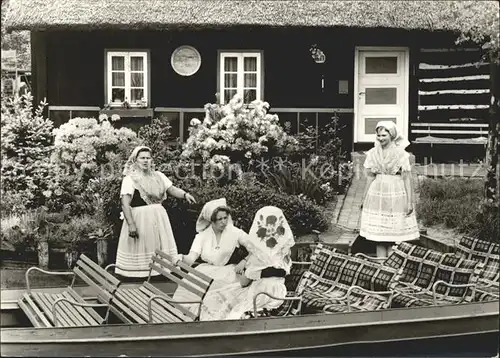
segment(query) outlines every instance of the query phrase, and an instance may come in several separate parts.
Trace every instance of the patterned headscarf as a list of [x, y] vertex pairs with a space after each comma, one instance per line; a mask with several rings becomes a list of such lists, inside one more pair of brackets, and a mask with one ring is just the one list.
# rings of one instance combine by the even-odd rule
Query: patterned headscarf
[[161, 203], [166, 197], [166, 190], [164, 182], [159, 173], [154, 170], [154, 167], [150, 167], [145, 171], [138, 167], [137, 162], [137, 157], [141, 151], [146, 151], [151, 152], [151, 148], [144, 146], [137, 146], [132, 152], [125, 165], [123, 172], [123, 176], [130, 176], [134, 182], [134, 183], [142, 198], [148, 205], [151, 204]]
[[248, 278], [253, 279], [259, 278], [259, 274], [261, 270], [267, 267], [272, 267], [284, 269], [288, 275], [291, 268], [291, 247], [295, 245], [293, 234], [289, 225], [281, 209], [273, 206], [267, 206], [260, 209], [256, 214], [248, 236], [248, 241], [245, 245], [251, 255], [246, 267], [246, 274]]

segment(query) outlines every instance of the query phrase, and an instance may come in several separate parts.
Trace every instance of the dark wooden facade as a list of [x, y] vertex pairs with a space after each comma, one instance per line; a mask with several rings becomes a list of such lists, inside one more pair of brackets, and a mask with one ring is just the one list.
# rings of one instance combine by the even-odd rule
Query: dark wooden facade
[[[461, 109], [462, 105], [488, 104], [488, 93], [460, 94], [422, 93], [446, 89], [489, 88], [487, 77], [471, 81], [425, 82], [422, 78], [456, 77], [487, 74], [487, 66], [470, 66], [445, 68], [422, 65], [454, 65], [479, 62], [481, 55], [477, 48], [465, 51], [455, 51], [456, 34], [392, 29], [329, 28], [256, 28], [236, 27], [222, 30], [208, 30], [134, 31], [130, 30], [60, 31], [34, 32], [32, 36], [34, 87], [37, 101], [45, 97], [51, 106], [90, 106], [102, 108], [105, 104], [105, 49], [144, 49], [150, 52], [150, 108], [167, 107], [201, 109], [206, 102], [214, 102], [217, 89], [217, 62], [218, 50], [262, 50], [264, 75], [263, 98], [274, 108], [303, 108], [300, 114], [291, 110], [279, 113], [281, 121], [289, 121], [296, 127], [296, 117], [300, 118], [301, 123], [314, 121], [325, 122], [331, 118], [331, 113], [306, 112], [306, 109], [338, 109], [342, 124], [346, 125], [345, 135], [346, 149], [362, 149], [370, 147], [373, 143], [358, 143], [353, 148], [354, 76], [355, 46], [383, 46], [408, 47], [410, 52], [409, 122], [445, 122], [471, 119], [486, 123], [487, 108]], [[200, 52], [202, 60], [201, 67], [194, 75], [187, 77], [179, 76], [170, 65], [171, 53], [180, 45], [191, 45]], [[326, 55], [326, 63], [318, 64], [313, 61], [309, 49], [312, 44], [317, 44]], [[187, 111], [183, 123], [173, 124], [175, 128], [182, 124], [184, 139], [190, 118], [201, 115]], [[348, 81], [348, 94], [339, 94], [339, 80]], [[53, 117], [57, 125], [68, 119], [68, 113], [59, 113]], [[430, 105], [460, 105], [457, 109], [424, 107]], [[135, 117], [127, 123], [138, 125], [145, 122]], [[170, 118], [178, 122], [179, 113], [167, 113]], [[72, 115], [91, 115], [83, 110]], [[406, 133], [412, 140], [415, 135]], [[320, 86], [324, 77], [324, 89]]]

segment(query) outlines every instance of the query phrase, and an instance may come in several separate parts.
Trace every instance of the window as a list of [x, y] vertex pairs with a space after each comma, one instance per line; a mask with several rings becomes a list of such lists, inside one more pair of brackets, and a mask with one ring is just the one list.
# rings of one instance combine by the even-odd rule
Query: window
[[249, 103], [257, 99], [262, 101], [262, 92], [263, 75], [261, 65], [261, 52], [220, 52], [219, 59], [219, 90], [221, 103], [227, 103], [237, 92], [244, 99], [244, 103]]
[[147, 106], [149, 102], [149, 97], [148, 56], [148, 52], [144, 51], [132, 51], [126, 52], [108, 51], [106, 58], [107, 85], [106, 92], [106, 102], [112, 106], [122, 106], [125, 99], [131, 107], [136, 107]]

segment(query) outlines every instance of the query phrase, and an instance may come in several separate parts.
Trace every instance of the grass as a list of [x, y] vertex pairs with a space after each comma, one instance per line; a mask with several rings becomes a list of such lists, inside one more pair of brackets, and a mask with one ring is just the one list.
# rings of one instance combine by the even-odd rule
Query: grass
[[428, 178], [422, 182], [419, 191], [419, 201], [417, 205], [417, 214], [419, 218], [425, 226], [443, 225], [448, 228], [454, 228], [460, 233], [475, 233], [482, 231], [489, 233], [493, 232], [499, 223], [494, 220], [488, 220], [481, 217], [481, 204], [483, 197], [483, 180], [461, 178], [443, 179], [432, 179]]

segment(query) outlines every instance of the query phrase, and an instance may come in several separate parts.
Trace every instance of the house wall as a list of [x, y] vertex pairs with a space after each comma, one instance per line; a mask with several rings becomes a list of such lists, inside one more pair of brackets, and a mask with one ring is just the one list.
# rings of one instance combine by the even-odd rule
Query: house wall
[[[419, 105], [448, 101], [448, 97], [419, 96], [419, 90], [431, 89], [432, 85], [421, 83], [418, 78], [424, 73], [419, 63], [429, 61], [429, 53], [422, 52], [422, 48], [430, 49], [453, 48], [456, 35], [436, 32], [423, 32], [389, 29], [304, 28], [284, 29], [261, 29], [243, 27], [220, 30], [106, 31], [52, 31], [33, 37], [40, 40], [33, 48], [46, 48], [46, 56], [35, 57], [34, 72], [38, 72], [38, 89], [44, 90], [40, 83], [46, 81], [46, 96], [50, 105], [80, 106], [105, 106], [104, 78], [105, 62], [104, 49], [146, 49], [150, 50], [151, 76], [150, 107], [186, 107], [201, 108], [206, 102], [214, 102], [217, 89], [217, 50], [257, 49], [263, 51], [264, 75], [264, 99], [276, 108], [331, 108], [354, 109], [354, 60], [355, 46], [401, 46], [410, 48], [409, 118], [411, 122], [426, 120], [445, 120], [450, 116], [439, 111], [430, 112], [419, 110]], [[173, 51], [180, 45], [192, 45], [201, 53], [202, 63], [197, 73], [188, 77], [178, 75], [171, 67], [170, 58]], [[309, 50], [311, 44], [317, 44], [327, 57], [325, 64], [317, 64], [312, 60]], [[341, 120], [346, 127], [346, 140], [352, 144], [353, 113], [342, 113]], [[472, 52], [461, 52], [447, 57], [447, 61], [467, 61], [475, 56]], [[348, 94], [340, 94], [337, 88], [340, 80], [348, 80]], [[484, 101], [485, 97], [472, 96], [460, 99], [466, 101]], [[372, 143], [359, 143], [353, 149], [362, 149], [370, 147]], [[320, 120], [327, 121], [331, 116], [323, 113]], [[297, 114], [283, 115], [293, 121]], [[435, 76], [444, 76], [442, 71], [434, 70]], [[325, 87], [321, 88], [321, 76], [324, 75]], [[458, 69], [454, 73], [460, 74], [467, 70]], [[312, 118], [312, 113], [301, 117]], [[438, 55], [433, 61], [441, 62]], [[45, 68], [45, 74], [39, 68]]]

